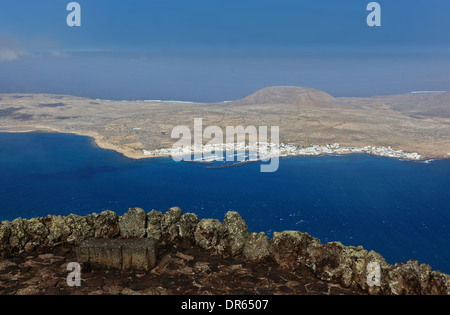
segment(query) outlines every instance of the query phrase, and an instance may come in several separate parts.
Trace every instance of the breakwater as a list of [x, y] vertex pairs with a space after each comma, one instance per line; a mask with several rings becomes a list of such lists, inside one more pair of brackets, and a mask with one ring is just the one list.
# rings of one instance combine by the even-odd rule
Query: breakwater
[[[151, 238], [164, 245], [179, 244], [186, 246], [194, 246], [208, 252], [228, 256], [242, 256], [246, 261], [257, 263], [271, 260], [287, 271], [302, 268], [310, 270], [321, 280], [336, 283], [348, 288], [357, 288], [369, 294], [450, 294], [450, 276], [438, 271], [433, 271], [429, 265], [421, 264], [413, 260], [393, 265], [388, 264], [380, 254], [366, 250], [362, 247], [345, 246], [338, 242], [321, 243], [319, 239], [299, 231], [274, 232], [271, 239], [264, 233], [249, 233], [247, 224], [237, 212], [227, 212], [223, 221], [216, 219], [199, 219], [197, 215], [192, 213], [183, 213], [179, 207], [173, 207], [164, 213], [154, 210], [147, 213], [142, 208], [132, 208], [121, 216], [109, 210], [84, 216], [80, 216], [72, 214], [67, 216], [52, 215], [42, 218], [23, 219], [19, 218], [12, 221], [4, 221], [0, 223], [0, 254], [4, 256], [31, 252], [44, 248], [50, 248], [63, 244], [77, 245], [91, 237], [108, 239]], [[380, 267], [380, 284], [375, 286], [368, 284], [368, 265], [376, 262]]]
[[237, 166], [243, 165], [260, 161], [261, 160], [252, 160], [248, 161], [244, 161], [231, 164], [224, 165], [218, 166], [208, 166], [204, 168], [208, 169], [219, 169], [232, 167]]

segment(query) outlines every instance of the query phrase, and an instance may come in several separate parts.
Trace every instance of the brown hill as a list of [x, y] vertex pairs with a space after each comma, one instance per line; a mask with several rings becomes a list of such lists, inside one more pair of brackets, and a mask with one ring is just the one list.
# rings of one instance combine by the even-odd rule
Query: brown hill
[[238, 105], [252, 105], [275, 104], [287, 104], [305, 107], [314, 107], [325, 108], [334, 107], [334, 97], [325, 92], [309, 88], [289, 86], [274, 86], [261, 89], [243, 99], [231, 103]]

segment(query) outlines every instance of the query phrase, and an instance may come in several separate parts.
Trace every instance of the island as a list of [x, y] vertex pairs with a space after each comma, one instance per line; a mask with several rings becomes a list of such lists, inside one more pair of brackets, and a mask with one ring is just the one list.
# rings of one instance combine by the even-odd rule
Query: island
[[[92, 99], [67, 95], [35, 94], [25, 94], [13, 93], [0, 95], [0, 132], [49, 132], [70, 133], [92, 137], [98, 146], [119, 152], [130, 158], [139, 159], [172, 154], [171, 150], [177, 139], [171, 138], [171, 132], [175, 126], [191, 127], [195, 118], [203, 118], [203, 126], [218, 126], [225, 130], [226, 126], [279, 126], [280, 155], [304, 155], [354, 153], [366, 153], [412, 160], [445, 159], [450, 157], [450, 92], [420, 93], [366, 97], [335, 97], [325, 92], [309, 88], [281, 86], [264, 88], [240, 100], [215, 103], [206, 103], [163, 101], [119, 101]], [[208, 139], [204, 139], [203, 145], [208, 145]]]

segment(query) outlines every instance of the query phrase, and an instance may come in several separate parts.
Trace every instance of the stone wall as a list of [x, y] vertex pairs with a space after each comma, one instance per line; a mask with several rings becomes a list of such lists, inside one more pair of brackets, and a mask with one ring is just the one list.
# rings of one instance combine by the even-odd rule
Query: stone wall
[[[227, 212], [223, 221], [215, 219], [205, 219], [199, 220], [197, 215], [190, 213], [184, 213], [177, 207], [172, 207], [165, 213], [153, 210], [147, 214], [142, 208], [131, 208], [122, 217], [108, 210], [98, 214], [94, 213], [87, 216], [69, 215], [65, 217], [57, 215], [50, 215], [44, 218], [20, 219], [0, 222], [0, 255], [31, 252], [37, 249], [53, 247], [60, 244], [69, 244], [78, 245], [88, 238], [120, 239], [137, 238], [150, 238], [158, 240], [158, 244], [169, 245], [196, 246], [215, 254], [235, 256], [241, 255], [245, 260], [255, 263], [271, 260], [280, 265], [283, 269], [292, 271], [298, 268], [309, 268], [321, 280], [338, 283], [347, 288], [359, 288], [370, 294], [450, 294], [450, 276], [437, 271], [432, 271], [431, 267], [413, 260], [393, 265], [388, 264], [379, 253], [368, 251], [361, 247], [345, 246], [338, 242], [321, 244], [320, 240], [300, 231], [275, 232], [271, 239], [264, 233], [249, 233], [246, 223], [237, 212]], [[381, 274], [380, 286], [369, 286], [367, 281], [368, 265], [374, 262], [379, 263]]]

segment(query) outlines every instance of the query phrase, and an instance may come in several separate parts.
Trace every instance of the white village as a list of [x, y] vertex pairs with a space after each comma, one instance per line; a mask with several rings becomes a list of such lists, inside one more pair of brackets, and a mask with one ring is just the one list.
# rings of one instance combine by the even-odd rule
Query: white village
[[243, 160], [243, 153], [248, 152], [248, 156], [250, 160], [265, 160], [276, 157], [297, 156], [315, 156], [327, 154], [335, 154], [337, 155], [355, 153], [369, 154], [379, 156], [409, 160], [420, 160], [421, 156], [415, 152], [406, 152], [402, 150], [396, 150], [391, 147], [380, 147], [374, 146], [354, 147], [342, 146], [338, 143], [323, 145], [314, 145], [306, 146], [293, 143], [277, 143], [257, 142], [253, 144], [248, 144], [242, 142], [238, 143], [228, 143], [184, 146], [169, 148], [159, 149], [151, 151], [143, 150], [143, 154], [148, 157], [165, 156], [179, 157], [184, 156], [194, 156], [195, 160], [202, 161], [219, 161], [237, 156], [239, 161]]

